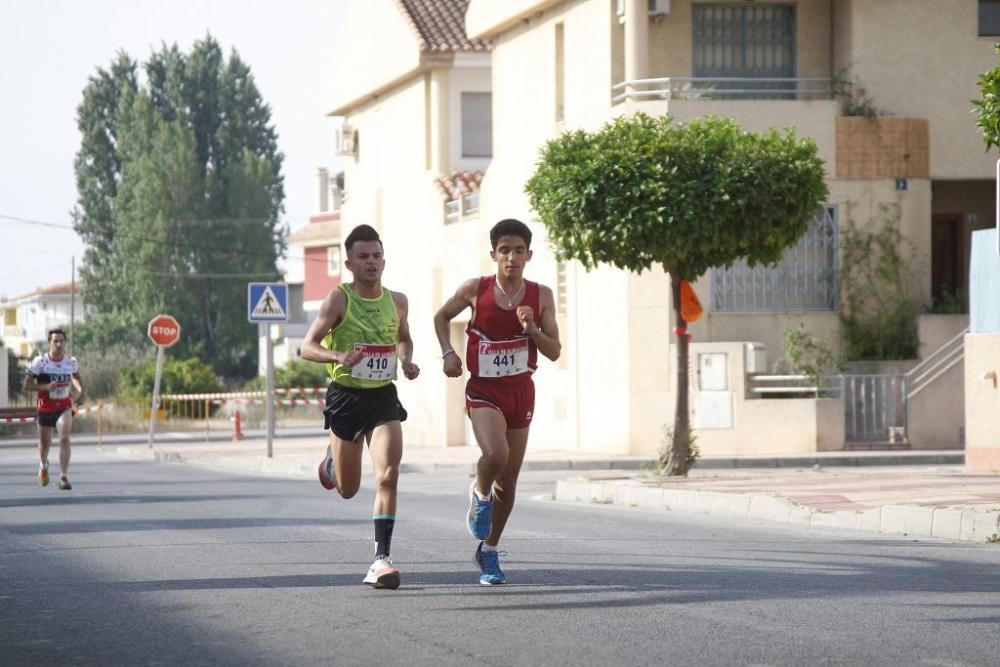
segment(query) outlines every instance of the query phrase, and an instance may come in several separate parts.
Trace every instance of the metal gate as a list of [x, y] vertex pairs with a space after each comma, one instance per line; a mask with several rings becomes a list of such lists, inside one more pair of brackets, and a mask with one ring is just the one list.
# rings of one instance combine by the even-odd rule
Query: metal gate
[[845, 412], [845, 439], [847, 443], [905, 443], [907, 394], [906, 387], [906, 376], [902, 374], [881, 374], [877, 375], [843, 375], [842, 393]]

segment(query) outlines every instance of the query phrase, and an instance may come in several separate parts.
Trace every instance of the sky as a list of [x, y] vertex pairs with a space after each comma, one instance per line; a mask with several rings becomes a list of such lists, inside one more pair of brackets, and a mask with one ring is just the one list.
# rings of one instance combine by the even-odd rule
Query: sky
[[[107, 69], [120, 49], [142, 64], [153, 51], [175, 43], [187, 53], [195, 41], [210, 32], [227, 55], [234, 48], [252, 72], [263, 99], [270, 105], [280, 149], [284, 154], [285, 219], [293, 231], [306, 224], [308, 216], [317, 212], [316, 168], [323, 166], [335, 170], [340, 166], [333, 149], [338, 120], [324, 116], [321, 102], [330, 76], [335, 42], [345, 15], [345, 0], [172, 0], [168, 2], [136, 2], [132, 0], [0, 0], [0, 217], [0, 287], [0, 296], [12, 298], [42, 287], [70, 281], [73, 256], [79, 269], [85, 246], [72, 229], [70, 212], [77, 201], [73, 161], [80, 144], [75, 113], [88, 79], [99, 67]], [[290, 249], [285, 266], [296, 260], [295, 249]], [[35, 224], [13, 221], [8, 218], [28, 220]]]

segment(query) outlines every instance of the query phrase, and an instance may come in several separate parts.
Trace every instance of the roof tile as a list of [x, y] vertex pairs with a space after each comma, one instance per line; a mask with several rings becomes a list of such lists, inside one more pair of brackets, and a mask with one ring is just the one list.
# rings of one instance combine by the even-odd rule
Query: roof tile
[[397, 7], [415, 32], [421, 52], [487, 51], [493, 46], [489, 40], [470, 40], [465, 33], [465, 15], [470, 0], [395, 0]]

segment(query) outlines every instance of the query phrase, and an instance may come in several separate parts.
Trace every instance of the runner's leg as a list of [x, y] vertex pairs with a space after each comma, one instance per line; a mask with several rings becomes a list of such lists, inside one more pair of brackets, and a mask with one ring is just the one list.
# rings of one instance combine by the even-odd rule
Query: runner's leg
[[402, 451], [402, 433], [400, 421], [392, 421], [377, 426], [371, 433], [369, 449], [372, 460], [376, 493], [373, 509], [373, 516], [394, 516], [396, 512], [398, 477]]
[[498, 478], [508, 464], [509, 450], [507, 439], [506, 421], [502, 413], [492, 408], [473, 408], [469, 410], [469, 415], [477, 442], [481, 450], [481, 454], [476, 467], [476, 488], [482, 496], [489, 498], [494, 481]]
[[67, 477], [71, 453], [70, 446], [70, 437], [73, 419], [72, 410], [70, 409], [64, 411], [57, 421], [56, 428], [59, 436], [60, 450], [59, 458], [61, 475]]
[[506, 465], [494, 484], [494, 504], [492, 514], [492, 529], [490, 535], [485, 542], [492, 547], [497, 545], [513, 508], [515, 499], [517, 482], [524, 458], [528, 439], [529, 428], [506, 430], [506, 439], [509, 448]]
[[331, 431], [330, 436], [330, 444], [332, 449], [334, 465], [334, 476], [336, 480], [336, 490], [343, 498], [348, 499], [354, 496], [360, 488], [361, 478], [361, 468], [363, 444], [363, 437], [359, 437], [358, 441], [354, 442], [343, 440]]
[[40, 425], [38, 425], [39, 439], [39, 445], [38, 447], [40, 464], [46, 467], [48, 466], [48, 457], [52, 439], [53, 427]]

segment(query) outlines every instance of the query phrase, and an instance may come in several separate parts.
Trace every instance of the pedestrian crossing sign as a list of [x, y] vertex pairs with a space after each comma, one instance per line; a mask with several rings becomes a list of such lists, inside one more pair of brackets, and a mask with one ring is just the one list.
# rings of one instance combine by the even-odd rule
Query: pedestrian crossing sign
[[248, 322], [286, 322], [288, 318], [288, 286], [284, 283], [248, 283]]

